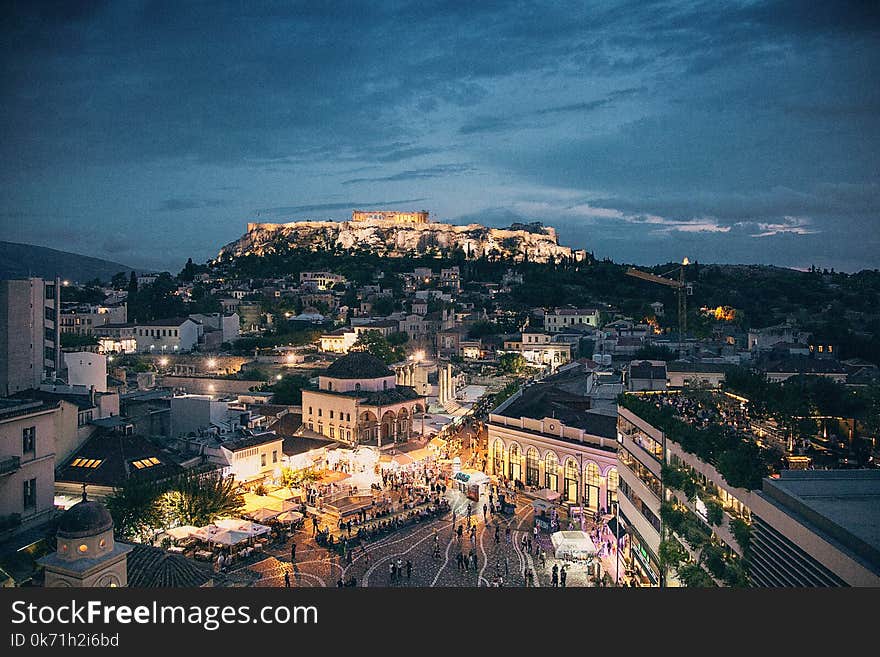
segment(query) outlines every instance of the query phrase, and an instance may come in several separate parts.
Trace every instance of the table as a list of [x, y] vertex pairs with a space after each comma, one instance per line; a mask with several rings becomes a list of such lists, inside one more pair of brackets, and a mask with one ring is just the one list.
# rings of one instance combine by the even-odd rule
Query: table
[[181, 554], [185, 552], [185, 548], [181, 546], [170, 546], [167, 550], [168, 552], [177, 554]]

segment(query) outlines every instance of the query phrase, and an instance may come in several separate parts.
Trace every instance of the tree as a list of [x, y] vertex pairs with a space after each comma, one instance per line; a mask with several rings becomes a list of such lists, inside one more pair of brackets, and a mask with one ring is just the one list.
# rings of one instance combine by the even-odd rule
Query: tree
[[372, 302], [372, 312], [374, 315], [385, 316], [390, 315], [394, 310], [394, 301], [392, 297], [385, 296], [387, 297], [379, 297]]
[[165, 525], [166, 510], [162, 498], [166, 490], [165, 486], [155, 482], [129, 478], [122, 488], [115, 489], [105, 501], [108, 510], [114, 521], [114, 534], [122, 539], [148, 539], [156, 529]]
[[672, 570], [677, 571], [679, 567], [687, 558], [687, 553], [683, 547], [677, 540], [672, 539], [661, 541], [658, 552], [658, 556], [660, 560], [660, 565], [666, 570]]
[[128, 287], [128, 292], [130, 296], [136, 294], [138, 291], [138, 286], [137, 275], [135, 271], [131, 271]]
[[111, 282], [112, 287], [117, 290], [127, 289], [126, 288], [128, 281], [128, 277], [123, 270], [113, 275]]
[[196, 271], [196, 268], [192, 260], [193, 259], [189, 257], [183, 269], [179, 275], [179, 279], [183, 281], [190, 282], [194, 280]]
[[517, 353], [504, 353], [499, 358], [499, 371], [508, 374], [520, 374], [528, 365], [528, 363], [522, 355]]
[[233, 477], [224, 477], [218, 474], [203, 475], [185, 474], [174, 483], [173, 489], [169, 495], [170, 513], [182, 524], [202, 526], [212, 523], [218, 517], [237, 514], [244, 506], [244, 500]]
[[377, 330], [369, 330], [361, 333], [351, 348], [351, 351], [357, 351], [368, 352], [380, 359], [387, 364], [398, 362], [405, 359], [405, 351], [401, 345], [396, 346], [392, 346], [387, 339]]
[[289, 405], [302, 403], [302, 388], [309, 386], [309, 378], [305, 376], [296, 374], [288, 374], [270, 388], [273, 393], [272, 403]]
[[672, 361], [677, 358], [678, 352], [661, 345], [645, 345], [636, 351], [633, 358], [637, 360], [653, 360]]

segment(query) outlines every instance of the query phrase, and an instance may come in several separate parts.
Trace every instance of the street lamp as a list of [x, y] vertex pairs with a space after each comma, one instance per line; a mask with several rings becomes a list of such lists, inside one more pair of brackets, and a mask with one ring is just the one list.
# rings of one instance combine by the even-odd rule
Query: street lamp
[[207, 362], [207, 364], [210, 369], [214, 369], [216, 367], [217, 363], [216, 359], [210, 358]]

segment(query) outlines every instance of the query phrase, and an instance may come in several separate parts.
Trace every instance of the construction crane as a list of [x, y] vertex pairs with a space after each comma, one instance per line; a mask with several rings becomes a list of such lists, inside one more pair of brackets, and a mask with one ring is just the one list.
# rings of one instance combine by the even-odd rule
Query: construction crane
[[[693, 291], [692, 284], [685, 282], [685, 268], [689, 263], [688, 258], [684, 258], [679, 268], [679, 276], [678, 280], [641, 271], [631, 267], [626, 272], [626, 274], [642, 280], [659, 284], [674, 288], [677, 292], [678, 302], [679, 337], [679, 343], [683, 342], [687, 327], [686, 317], [687, 309], [687, 296], [692, 295]], [[672, 270], [665, 275], [675, 272]]]

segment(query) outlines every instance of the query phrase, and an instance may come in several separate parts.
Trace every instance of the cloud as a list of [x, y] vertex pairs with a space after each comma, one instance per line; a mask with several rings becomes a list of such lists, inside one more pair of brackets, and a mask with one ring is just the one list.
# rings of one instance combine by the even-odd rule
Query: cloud
[[435, 178], [472, 172], [476, 170], [472, 166], [464, 164], [443, 164], [420, 169], [407, 170], [386, 176], [356, 178], [342, 181], [341, 185], [348, 185], [369, 182], [392, 182]]
[[752, 234], [752, 237], [768, 237], [786, 233], [798, 235], [808, 235], [815, 234], [821, 231], [809, 228], [810, 224], [810, 219], [803, 217], [797, 217], [785, 216], [783, 223], [771, 223], [757, 222], [757, 228], [762, 232]]
[[160, 212], [179, 212], [207, 208], [217, 208], [226, 206], [229, 202], [224, 200], [212, 199], [202, 199], [200, 200], [192, 199], [170, 198], [162, 201], [156, 210]]

